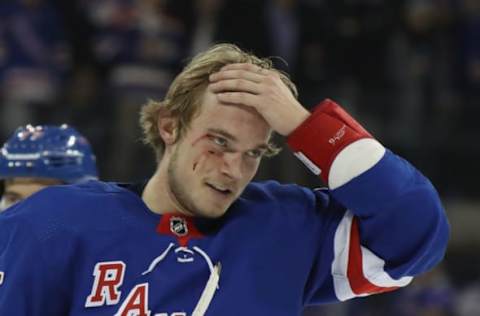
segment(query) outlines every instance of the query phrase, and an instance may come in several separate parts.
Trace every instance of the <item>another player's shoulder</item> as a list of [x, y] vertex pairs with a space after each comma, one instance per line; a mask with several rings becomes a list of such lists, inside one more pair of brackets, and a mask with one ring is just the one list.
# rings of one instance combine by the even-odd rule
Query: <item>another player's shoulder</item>
[[85, 183], [73, 185], [65, 185], [51, 186], [41, 190], [2, 213], [0, 217], [0, 221], [20, 221], [30, 223], [34, 226], [40, 226], [44, 224], [61, 222], [66, 224], [85, 221], [89, 221], [93, 218], [97, 219], [102, 217], [102, 213], [110, 212], [112, 204], [117, 204], [122, 195], [128, 194], [126, 190], [112, 183], [108, 183], [99, 181], [89, 181]]
[[54, 209], [67, 206], [74, 206], [85, 201], [102, 199], [106, 198], [112, 194], [123, 192], [123, 189], [114, 184], [95, 180], [93, 180], [79, 184], [50, 186], [37, 192], [19, 204], [23, 206], [19, 209], [27, 208], [30, 206], [36, 208], [45, 208]]
[[72, 196], [83, 196], [103, 194], [121, 193], [125, 190], [119, 186], [115, 183], [111, 182], [105, 182], [97, 180], [91, 180], [79, 184], [63, 185], [51, 186], [44, 189], [38, 192], [37, 195], [46, 194], [62, 194], [60, 195], [68, 194]]

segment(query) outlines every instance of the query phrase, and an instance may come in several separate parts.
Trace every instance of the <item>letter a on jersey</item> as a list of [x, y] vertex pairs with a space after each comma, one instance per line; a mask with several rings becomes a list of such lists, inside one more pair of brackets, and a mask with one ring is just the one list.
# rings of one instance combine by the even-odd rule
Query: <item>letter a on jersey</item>
[[151, 312], [148, 309], [148, 283], [141, 283], [143, 284], [136, 285], [130, 292], [128, 296], [123, 303], [118, 311], [114, 316], [129, 316], [133, 315], [140, 316], [150, 316]]
[[121, 292], [117, 289], [122, 285], [126, 266], [124, 262], [120, 261], [111, 261], [109, 262], [100, 262], [95, 265], [93, 274], [95, 277], [94, 283], [92, 287], [91, 293], [87, 298], [85, 307], [96, 307], [104, 305], [115, 305], [120, 301]]

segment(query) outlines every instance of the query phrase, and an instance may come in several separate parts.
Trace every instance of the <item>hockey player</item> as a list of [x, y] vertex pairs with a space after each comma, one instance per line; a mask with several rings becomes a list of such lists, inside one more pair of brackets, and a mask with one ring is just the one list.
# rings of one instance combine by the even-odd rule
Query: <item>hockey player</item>
[[[157, 152], [158, 169], [144, 184], [128, 185], [91, 181], [82, 185], [50, 187], [0, 215], [0, 315], [114, 315], [118, 316], [253, 315], [299, 315], [306, 305], [333, 302], [393, 290], [409, 284], [414, 276], [430, 269], [444, 257], [449, 232], [448, 223], [436, 191], [428, 180], [409, 163], [388, 150], [333, 101], [325, 100], [310, 113], [297, 102], [295, 85], [268, 62], [228, 44], [220, 44], [195, 57], [175, 79], [162, 102], [149, 102], [142, 110], [141, 120], [146, 140]], [[328, 188], [313, 190], [292, 184], [283, 185], [273, 181], [251, 183], [262, 157], [277, 151], [270, 141], [272, 131], [284, 135], [295, 155], [328, 184]]]
[[36, 126], [28, 125], [17, 128], [13, 135], [6, 142], [0, 150], [0, 180], [3, 192], [0, 202], [0, 212], [17, 202], [24, 199], [43, 188], [51, 185], [82, 182], [91, 179], [97, 179], [97, 173], [95, 157], [87, 140], [73, 128], [66, 125], [56, 126]]

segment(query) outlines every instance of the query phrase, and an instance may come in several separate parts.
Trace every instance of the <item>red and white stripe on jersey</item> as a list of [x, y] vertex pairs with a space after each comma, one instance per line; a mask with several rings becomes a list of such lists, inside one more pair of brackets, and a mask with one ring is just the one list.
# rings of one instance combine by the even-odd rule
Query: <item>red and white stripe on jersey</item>
[[355, 297], [366, 296], [371, 294], [391, 291], [407, 285], [412, 281], [413, 277], [403, 277], [397, 280], [392, 278], [384, 269], [385, 265], [385, 261], [360, 244], [360, 238], [357, 220], [351, 212], [347, 211], [339, 224], [334, 237], [334, 259], [332, 265], [332, 275], [334, 283], [335, 294], [340, 301], [344, 301]]

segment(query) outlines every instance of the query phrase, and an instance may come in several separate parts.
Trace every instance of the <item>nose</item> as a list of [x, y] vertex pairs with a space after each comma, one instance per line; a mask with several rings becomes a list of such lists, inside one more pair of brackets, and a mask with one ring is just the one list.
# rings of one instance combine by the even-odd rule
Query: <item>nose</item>
[[223, 153], [222, 161], [221, 166], [221, 173], [233, 179], [240, 179], [242, 176], [242, 154], [237, 152], [238, 153]]

